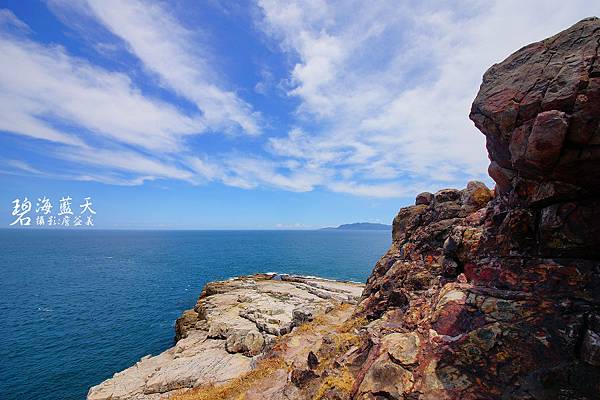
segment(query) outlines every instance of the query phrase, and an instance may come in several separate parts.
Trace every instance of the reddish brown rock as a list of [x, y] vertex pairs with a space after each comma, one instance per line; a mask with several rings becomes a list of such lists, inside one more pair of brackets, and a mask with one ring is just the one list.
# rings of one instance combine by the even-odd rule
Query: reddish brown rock
[[384, 399], [395, 399], [399, 400], [405, 398], [404, 393], [410, 392], [414, 383], [412, 374], [407, 370], [391, 361], [387, 355], [383, 355], [371, 365], [360, 386], [357, 398], [367, 400], [383, 398]]
[[415, 205], [429, 205], [433, 199], [433, 194], [428, 192], [425, 192], [421, 193], [416, 196]]
[[473, 207], [473, 211], [481, 208], [487, 205], [487, 204], [493, 197], [492, 193], [490, 190], [484, 183], [476, 181], [472, 181], [467, 184], [467, 188], [463, 190], [462, 195], [462, 203], [466, 206]]
[[496, 191], [500, 194], [508, 192], [511, 189], [512, 185], [511, 183], [515, 175], [513, 171], [511, 170], [500, 167], [496, 162], [492, 160], [488, 168], [488, 173], [496, 183]]
[[[568, 127], [568, 122], [566, 114], [562, 111], [552, 110], [538, 114], [535, 119], [531, 132], [528, 136], [525, 153], [525, 160], [541, 170], [547, 171], [552, 169], [558, 160], [561, 152]], [[519, 162], [519, 158], [512, 162]]]
[[519, 176], [535, 180], [539, 184], [548, 180], [567, 183], [597, 193], [600, 186], [600, 152], [597, 147], [600, 142], [600, 83], [598, 55], [598, 18], [589, 18], [550, 38], [527, 46], [513, 54], [503, 62], [493, 66], [485, 73], [480, 90], [473, 104], [470, 116], [480, 130], [486, 135], [488, 152], [493, 164], [490, 168], [490, 173], [502, 190], [507, 187], [507, 179], [513, 181]]

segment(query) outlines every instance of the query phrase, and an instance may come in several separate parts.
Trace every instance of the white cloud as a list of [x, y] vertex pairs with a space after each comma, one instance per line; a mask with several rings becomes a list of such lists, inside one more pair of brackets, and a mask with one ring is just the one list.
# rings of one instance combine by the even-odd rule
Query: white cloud
[[11, 11], [7, 9], [0, 9], [0, 28], [5, 29], [15, 29], [18, 31], [25, 33], [29, 33], [30, 31], [29, 26], [23, 22], [17, 17]]
[[[114, 184], [139, 184], [157, 178], [181, 179], [193, 182], [193, 173], [181, 166], [177, 167], [169, 155], [184, 150], [183, 139], [187, 136], [197, 134], [204, 130], [204, 125], [198, 117], [189, 117], [163, 101], [145, 96], [137, 89], [127, 75], [108, 71], [69, 54], [60, 46], [38, 44], [22, 33], [29, 33], [28, 27], [10, 12], [3, 9], [0, 15], [0, 54], [3, 60], [0, 70], [0, 130], [47, 141], [56, 144], [46, 154], [81, 165], [94, 166], [96, 172], [77, 175], [44, 171], [32, 167], [25, 163], [5, 162], [7, 166], [32, 174], [40, 174], [62, 179], [91, 180]], [[20, 28], [18, 32], [9, 32], [5, 20]], [[119, 149], [123, 145], [145, 150], [151, 153]], [[47, 147], [36, 150], [43, 152]]]
[[[174, 151], [180, 149], [180, 139], [184, 136], [198, 133], [204, 128], [200, 121], [182, 114], [173, 107], [159, 100], [146, 97], [134, 86], [126, 75], [107, 71], [68, 54], [62, 47], [40, 45], [26, 38], [0, 32], [0, 54], [3, 60], [0, 70], [0, 130], [66, 144], [81, 146], [95, 135], [107, 138], [113, 141], [134, 145], [153, 150]], [[79, 134], [69, 133], [57, 128], [58, 124], [70, 127]]]
[[326, 178], [326, 171], [319, 171], [302, 168], [295, 172], [297, 165], [288, 161], [279, 162], [257, 157], [252, 157], [235, 153], [230, 153], [211, 160], [191, 157], [186, 160], [188, 166], [206, 181], [217, 181], [227, 185], [247, 189], [251, 189], [261, 186], [272, 187], [297, 192], [305, 192], [313, 190], [316, 186], [322, 184]]
[[15, 170], [24, 172], [35, 175], [44, 175], [44, 172], [32, 166], [28, 163], [21, 160], [3, 160], [3, 164]]
[[373, 184], [364, 184], [357, 182], [348, 181], [344, 182], [333, 182], [328, 187], [331, 191], [367, 197], [382, 198], [405, 197], [410, 197], [424, 190], [416, 186], [395, 183]]
[[134, 173], [154, 177], [193, 181], [194, 174], [188, 170], [176, 166], [175, 163], [156, 160], [150, 157], [131, 151], [108, 149], [94, 149], [92, 150], [82, 149], [78, 151], [64, 152], [61, 156], [62, 158], [80, 163], [98, 166], [104, 166], [109, 165], [112, 170]]
[[5, 174], [34, 176], [54, 179], [84, 181], [94, 181], [112, 185], [131, 186], [140, 185], [147, 181], [156, 179], [158, 176], [148, 175], [126, 177], [116, 172], [111, 171], [100, 173], [90, 173], [80, 174], [64, 173], [51, 171], [41, 170], [32, 166], [28, 163], [21, 160], [2, 160], [1, 164], [7, 168], [0, 171]]
[[[259, 114], [252, 111], [252, 108], [232, 91], [224, 89], [219, 83], [222, 78], [214, 69], [210, 62], [211, 55], [205, 48], [197, 33], [185, 28], [161, 3], [142, 0], [130, 0], [126, 2], [115, 0], [83, 0], [77, 4], [83, 10], [96, 19], [115, 35], [121, 38], [127, 45], [130, 51], [138, 57], [149, 71], [157, 75], [164, 86], [195, 103], [202, 112], [207, 126], [213, 129], [231, 130], [238, 126], [245, 134], [255, 135], [260, 133]], [[57, 12], [72, 7], [72, 0], [51, 0], [50, 3]]]

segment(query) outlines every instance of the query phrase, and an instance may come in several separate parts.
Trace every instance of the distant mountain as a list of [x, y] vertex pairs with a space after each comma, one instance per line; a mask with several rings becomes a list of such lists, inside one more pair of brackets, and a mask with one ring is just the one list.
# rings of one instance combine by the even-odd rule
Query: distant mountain
[[344, 224], [337, 227], [330, 227], [324, 228], [321, 230], [391, 230], [393, 226], [384, 224], [377, 223], [373, 223], [361, 222], [363, 223], [358, 223]]

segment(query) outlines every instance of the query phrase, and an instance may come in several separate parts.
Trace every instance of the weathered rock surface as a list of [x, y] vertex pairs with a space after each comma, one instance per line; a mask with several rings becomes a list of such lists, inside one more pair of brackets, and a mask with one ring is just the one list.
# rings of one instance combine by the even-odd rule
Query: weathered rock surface
[[330, 281], [321, 279], [268, 274], [236, 278], [220, 282], [212, 282], [206, 285], [194, 309], [186, 311], [176, 322], [176, 345], [157, 356], [147, 356], [131, 367], [116, 374], [110, 379], [90, 389], [88, 400], [151, 399], [163, 399], [186, 389], [202, 385], [224, 383], [251, 370], [254, 360], [270, 347], [276, 337], [288, 333], [295, 327], [312, 320], [342, 303], [356, 304], [364, 286], [356, 283]]
[[[471, 118], [486, 137], [490, 161], [489, 173], [497, 185], [492, 191], [479, 182], [470, 182], [464, 190], [447, 189], [417, 195], [415, 205], [401, 209], [393, 222], [393, 245], [375, 266], [353, 315], [342, 326], [306, 333], [300, 343], [285, 337], [280, 344], [286, 351], [268, 353], [286, 359], [298, 355], [289, 367], [292, 373], [271, 379], [275, 394], [257, 390], [265, 381], [236, 392], [230, 399], [382, 399], [441, 400], [448, 399], [585, 400], [600, 399], [600, 57], [600, 19], [589, 18], [548, 39], [524, 47], [486, 72], [481, 87], [472, 107]], [[306, 365], [308, 349], [319, 362], [315, 369]]]

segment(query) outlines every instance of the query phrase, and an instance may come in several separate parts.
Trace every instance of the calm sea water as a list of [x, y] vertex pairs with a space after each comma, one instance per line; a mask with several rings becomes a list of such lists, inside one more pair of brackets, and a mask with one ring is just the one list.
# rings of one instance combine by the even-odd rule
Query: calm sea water
[[183, 310], [193, 307], [204, 284], [209, 281], [258, 272], [274, 272], [313, 275], [364, 282], [377, 259], [385, 252], [391, 241], [390, 232], [370, 231], [114, 231], [0, 230], [0, 316], [0, 399], [84, 400], [89, 388], [132, 364], [147, 354], [156, 354], [173, 345], [174, 322]]

